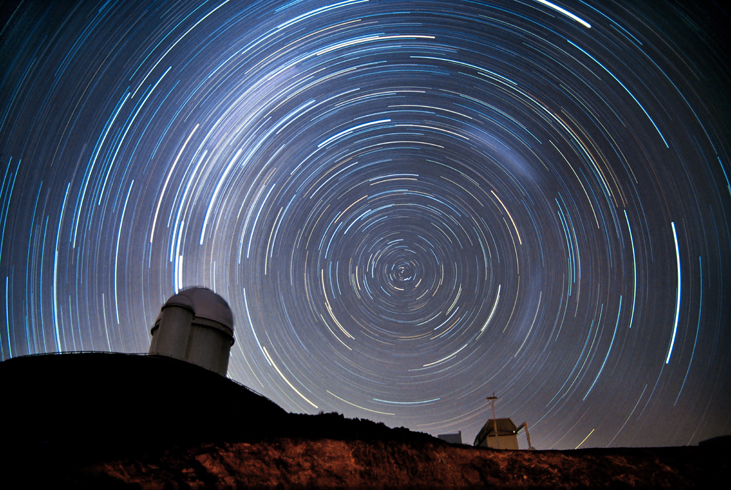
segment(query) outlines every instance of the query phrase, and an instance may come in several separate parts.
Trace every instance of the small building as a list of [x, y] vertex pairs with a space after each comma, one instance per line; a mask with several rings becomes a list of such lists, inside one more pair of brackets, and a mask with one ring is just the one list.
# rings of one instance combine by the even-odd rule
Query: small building
[[223, 298], [207, 288], [194, 287], [182, 290], [171, 298], [163, 305], [151, 331], [152, 336], [149, 355], [164, 356], [171, 357], [197, 365], [226, 377], [231, 347], [234, 343], [233, 328], [234, 324], [233, 315], [229, 306]]
[[461, 431], [458, 431], [458, 433], [440, 434], [436, 437], [450, 444], [462, 444], [462, 438]]
[[525, 429], [529, 449], [532, 449], [528, 432], [527, 425], [524, 421], [518, 428], [510, 418], [502, 418], [498, 419], [489, 419], [477, 434], [473, 445], [477, 447], [485, 447], [504, 450], [519, 450], [517, 436], [521, 429]]

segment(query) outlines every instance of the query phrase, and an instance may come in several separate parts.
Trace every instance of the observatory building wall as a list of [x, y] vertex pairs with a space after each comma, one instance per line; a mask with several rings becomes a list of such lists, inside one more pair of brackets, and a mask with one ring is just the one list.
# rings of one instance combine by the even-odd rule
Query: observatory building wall
[[[181, 359], [185, 358], [188, 347], [188, 341], [190, 334], [191, 326], [194, 316], [194, 312], [192, 308], [181, 305], [172, 305], [163, 307], [159, 318], [152, 330], [152, 339], [149, 354], [154, 355], [163, 355]], [[164, 324], [164, 328], [159, 327]]]
[[168, 300], [163, 307], [151, 331], [152, 336], [149, 355], [155, 355], [171, 357], [195, 364], [226, 377], [231, 346], [234, 342], [232, 313], [225, 300], [207, 288], [191, 288], [182, 291]]
[[519, 444], [518, 446], [517, 436], [513, 435], [508, 436], [504, 435], [496, 436], [490, 436], [486, 438], [486, 446], [493, 449], [512, 450], [519, 450]]
[[230, 348], [233, 342], [233, 332], [228, 332], [217, 325], [210, 325], [215, 322], [207, 322], [201, 319], [196, 319], [193, 323], [190, 330], [188, 343], [188, 347], [185, 358], [189, 362], [206, 367], [211, 370], [225, 374], [227, 370], [229, 358]]

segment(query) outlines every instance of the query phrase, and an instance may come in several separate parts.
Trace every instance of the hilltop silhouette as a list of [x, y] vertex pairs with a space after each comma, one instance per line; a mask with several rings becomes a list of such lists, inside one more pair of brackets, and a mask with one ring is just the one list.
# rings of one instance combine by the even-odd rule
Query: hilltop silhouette
[[193, 364], [170, 358], [129, 354], [79, 353], [22, 357], [0, 362], [0, 385], [3, 389], [2, 468], [5, 480], [29, 486], [69, 484], [79, 488], [119, 487], [154, 488], [307, 488], [336, 487], [405, 488], [445, 487], [474, 488], [576, 488], [600, 486], [611, 488], [701, 488], [706, 482], [728, 474], [728, 441], [722, 440], [699, 447], [612, 449], [593, 449], [570, 451], [504, 451], [449, 444], [432, 436], [361, 419], [349, 419], [335, 413], [314, 415], [291, 414], [263, 396], [231, 380]]

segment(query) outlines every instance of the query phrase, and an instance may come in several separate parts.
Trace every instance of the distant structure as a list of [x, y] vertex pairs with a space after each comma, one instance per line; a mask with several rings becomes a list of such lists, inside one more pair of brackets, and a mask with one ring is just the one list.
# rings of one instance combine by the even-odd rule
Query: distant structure
[[233, 316], [230, 308], [224, 299], [209, 289], [200, 287], [195, 287], [182, 290], [171, 298], [163, 305], [151, 331], [152, 338], [148, 355], [173, 357], [197, 365], [226, 377], [229, 359], [230, 349], [234, 343], [233, 330], [234, 323]]
[[462, 444], [462, 435], [460, 430], [458, 433], [439, 434], [436, 438], [443, 440], [448, 443], [453, 444]]
[[517, 436], [521, 429], [525, 429], [529, 449], [533, 449], [531, 445], [527, 424], [524, 421], [518, 428], [510, 418], [502, 418], [500, 419], [489, 419], [478, 433], [474, 441], [474, 446], [479, 447], [487, 447], [497, 449], [519, 450]]

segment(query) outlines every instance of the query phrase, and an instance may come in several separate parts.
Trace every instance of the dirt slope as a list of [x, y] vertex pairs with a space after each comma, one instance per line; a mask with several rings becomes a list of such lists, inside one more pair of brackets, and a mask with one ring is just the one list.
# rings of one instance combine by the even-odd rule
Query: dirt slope
[[304, 415], [288, 413], [269, 400], [232, 381], [177, 360], [115, 354], [81, 354], [18, 358], [0, 363], [0, 384], [7, 403], [0, 404], [0, 488], [129, 488], [152, 489], [233, 488], [712, 488], [715, 481], [728, 480], [731, 442], [727, 437], [701, 446], [670, 448], [596, 449], [569, 451], [500, 451], [450, 445], [431, 436], [362, 419], [347, 419], [339, 414]]
[[23, 471], [25, 483], [31, 486], [66, 483], [78, 488], [139, 488], [143, 489], [256, 488], [566, 488], [708, 488], [707, 483], [721, 477], [721, 471], [705, 465], [702, 448], [696, 447], [637, 449], [603, 449], [568, 451], [499, 451], [443, 444], [438, 442], [276, 439], [271, 441], [201, 444], [164, 450], [153, 450], [129, 456], [71, 464], [71, 460], [58, 460], [37, 473]]

